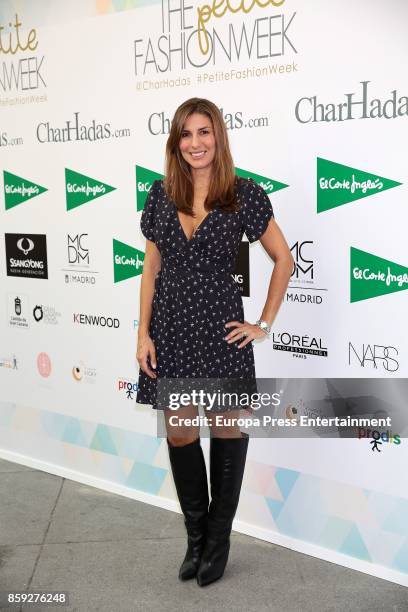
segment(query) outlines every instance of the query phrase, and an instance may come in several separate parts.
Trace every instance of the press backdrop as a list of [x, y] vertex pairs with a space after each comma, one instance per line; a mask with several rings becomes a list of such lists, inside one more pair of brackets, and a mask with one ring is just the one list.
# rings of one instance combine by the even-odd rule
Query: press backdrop
[[[140, 216], [150, 184], [164, 173], [164, 150], [173, 113], [179, 104], [191, 96], [209, 97], [223, 112], [238, 175], [253, 177], [267, 192], [296, 262], [289, 289], [273, 326], [273, 338], [254, 344], [258, 377], [291, 378], [348, 378], [402, 378], [408, 373], [408, 351], [406, 317], [408, 288], [406, 153], [408, 109], [408, 75], [402, 68], [406, 57], [408, 8], [405, 2], [272, 0], [264, 7], [247, 0], [213, 7], [197, 0], [126, 2], [84, 0], [80, 2], [2, 1], [0, 8], [0, 151], [2, 188], [0, 218], [0, 456], [168, 508], [178, 508], [164, 439], [157, 436], [156, 412], [134, 403], [138, 370], [135, 358], [140, 282], [146, 241], [140, 231]], [[252, 441], [235, 529], [403, 584], [408, 574], [408, 503], [406, 438], [397, 443], [392, 430], [380, 453], [373, 453], [368, 439], [257, 439]], [[235, 278], [242, 291], [246, 319], [253, 322], [261, 315], [273, 264], [259, 242], [249, 246], [244, 240]], [[307, 406], [299, 402], [298, 410], [307, 414]]]

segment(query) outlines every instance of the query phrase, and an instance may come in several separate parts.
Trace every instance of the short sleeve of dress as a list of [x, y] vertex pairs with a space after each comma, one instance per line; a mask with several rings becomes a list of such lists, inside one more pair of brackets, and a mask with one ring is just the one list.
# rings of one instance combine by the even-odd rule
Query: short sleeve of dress
[[248, 179], [247, 185], [243, 191], [242, 216], [242, 223], [244, 231], [250, 243], [254, 242], [262, 236], [266, 229], [270, 219], [274, 217], [273, 209], [268, 196], [264, 188], [252, 179]]
[[145, 201], [144, 208], [142, 212], [140, 223], [140, 227], [143, 235], [149, 240], [155, 242], [155, 224], [156, 212], [158, 196], [158, 192], [159, 180], [154, 180], [152, 184], [149, 191]]

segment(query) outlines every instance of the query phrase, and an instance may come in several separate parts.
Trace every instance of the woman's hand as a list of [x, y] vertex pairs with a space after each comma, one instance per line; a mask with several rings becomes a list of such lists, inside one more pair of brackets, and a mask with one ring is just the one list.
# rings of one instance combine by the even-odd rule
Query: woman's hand
[[147, 359], [150, 358], [150, 362], [153, 368], [157, 368], [156, 357], [156, 352], [155, 347], [153, 341], [149, 335], [147, 334], [142, 336], [138, 336], [138, 340], [136, 357], [139, 364], [141, 370], [147, 374], [151, 378], [158, 378], [155, 372], [149, 368], [148, 364]]
[[[236, 327], [223, 339], [230, 343], [244, 338], [242, 343], [237, 346], [240, 348], [244, 346], [250, 342], [255, 339], [267, 337], [267, 333], [263, 330], [256, 324], [251, 324], [246, 321], [242, 323], [238, 321], [230, 321], [225, 324], [225, 328]], [[242, 336], [246, 333], [246, 337]]]

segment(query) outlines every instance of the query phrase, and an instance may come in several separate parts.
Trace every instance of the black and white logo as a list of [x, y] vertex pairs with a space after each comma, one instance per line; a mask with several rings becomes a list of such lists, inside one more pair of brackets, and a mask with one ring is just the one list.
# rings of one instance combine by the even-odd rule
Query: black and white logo
[[20, 293], [16, 294], [8, 294], [7, 300], [8, 304], [8, 325], [14, 328], [25, 329], [30, 327], [29, 312], [29, 303], [28, 296]]
[[367, 344], [355, 345], [349, 341], [348, 358], [349, 365], [357, 364], [361, 367], [370, 369], [391, 372], [396, 372], [399, 368], [399, 363], [396, 357], [398, 356], [398, 351], [396, 347], [377, 344]]
[[326, 346], [324, 346], [322, 338], [310, 336], [307, 334], [299, 335], [285, 331], [283, 332], [272, 332], [273, 349], [276, 350], [293, 353], [294, 357], [306, 358], [308, 356], [328, 357], [328, 351]]
[[73, 236], [69, 235], [67, 236], [68, 240], [67, 246], [68, 254], [68, 261], [69, 265], [82, 267], [84, 266], [88, 267], [90, 262], [89, 259], [89, 248], [87, 248], [87, 241], [88, 233], [83, 233]]
[[290, 248], [294, 261], [293, 270], [285, 296], [285, 302], [304, 304], [319, 305], [323, 304], [323, 297], [328, 289], [316, 285], [315, 278], [315, 267], [314, 244], [313, 240], [298, 240]]
[[48, 279], [48, 270], [46, 240], [46, 234], [17, 234], [5, 233], [5, 242], [7, 266], [7, 275], [9, 276]]
[[89, 233], [79, 233], [74, 235], [67, 234], [67, 266], [63, 270], [66, 284], [95, 285], [96, 283], [98, 271], [90, 268], [90, 262]]

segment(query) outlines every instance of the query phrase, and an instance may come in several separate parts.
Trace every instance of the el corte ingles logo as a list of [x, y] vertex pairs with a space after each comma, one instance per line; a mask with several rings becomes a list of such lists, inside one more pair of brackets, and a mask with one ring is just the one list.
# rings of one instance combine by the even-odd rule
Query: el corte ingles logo
[[136, 165], [136, 209], [138, 213], [143, 210], [147, 195], [153, 182], [156, 180], [161, 180], [163, 177], [163, 175], [153, 171], [141, 166]]
[[[146, 198], [152, 184], [156, 179], [161, 180], [163, 175], [141, 166], [136, 165], [136, 206], [138, 213], [144, 209]], [[268, 195], [290, 186], [286, 184], [259, 174], [235, 167], [235, 171], [237, 175], [243, 178], [251, 178], [263, 188]]]
[[116, 189], [116, 188], [102, 182], [66, 168], [65, 171], [66, 193], [66, 207], [67, 211], [71, 210], [107, 194]]
[[368, 172], [317, 157], [317, 213], [323, 212], [395, 187], [401, 185], [402, 183], [373, 174]]
[[235, 166], [235, 171], [237, 175], [243, 178], [251, 178], [257, 183], [266, 191], [267, 195], [270, 195], [275, 192], [288, 187], [288, 185], [256, 173], [252, 172], [236, 167]]
[[48, 189], [29, 180], [3, 170], [4, 197], [5, 199], [5, 209], [8, 210], [45, 192]]
[[406, 267], [370, 253], [351, 247], [350, 252], [350, 301], [355, 302], [404, 290], [408, 288], [408, 267]]
[[143, 252], [120, 241], [113, 238], [113, 252], [114, 274], [114, 283], [119, 282], [139, 275], [143, 273], [144, 254]]

